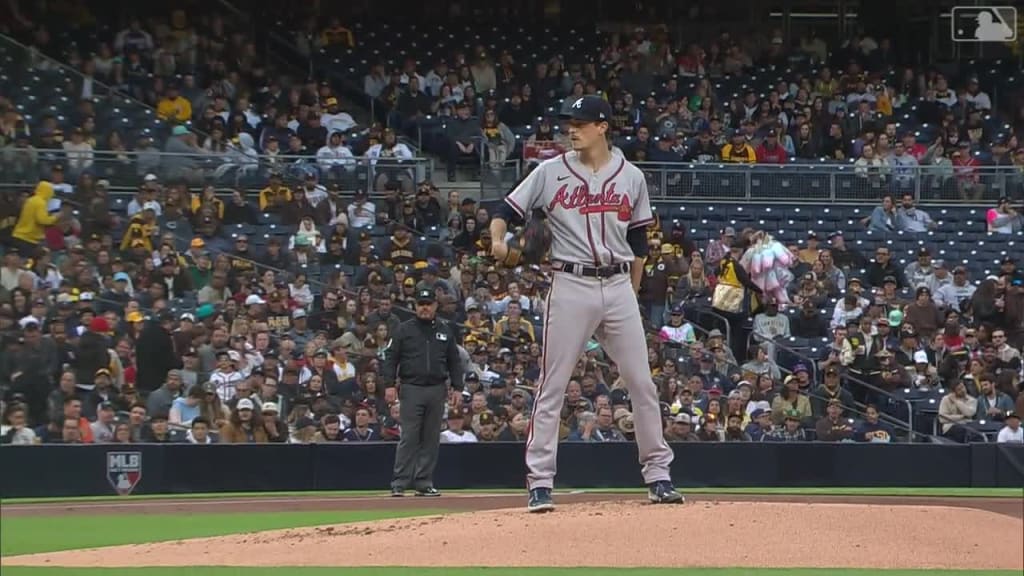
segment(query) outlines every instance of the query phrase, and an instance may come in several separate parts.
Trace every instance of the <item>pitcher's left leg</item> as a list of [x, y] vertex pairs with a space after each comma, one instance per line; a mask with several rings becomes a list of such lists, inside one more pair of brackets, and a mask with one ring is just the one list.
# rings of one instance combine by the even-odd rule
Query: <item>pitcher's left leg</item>
[[628, 276], [622, 275], [604, 282], [604, 321], [599, 330], [599, 340], [610, 357], [617, 365], [629, 392], [643, 476], [647, 485], [670, 480], [670, 467], [674, 454], [664, 438], [658, 394], [647, 361], [648, 351], [638, 303]]

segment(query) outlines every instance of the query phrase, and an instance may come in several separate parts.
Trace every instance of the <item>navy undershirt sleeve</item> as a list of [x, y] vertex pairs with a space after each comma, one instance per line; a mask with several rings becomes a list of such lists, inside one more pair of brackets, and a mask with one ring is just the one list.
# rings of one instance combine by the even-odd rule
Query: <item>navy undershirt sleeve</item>
[[640, 227], [629, 230], [627, 233], [627, 240], [635, 256], [639, 258], [646, 257], [649, 251], [649, 247], [646, 236], [646, 227]]
[[507, 201], [501, 201], [497, 207], [494, 216], [503, 220], [509, 225], [516, 226], [525, 225], [525, 221]]

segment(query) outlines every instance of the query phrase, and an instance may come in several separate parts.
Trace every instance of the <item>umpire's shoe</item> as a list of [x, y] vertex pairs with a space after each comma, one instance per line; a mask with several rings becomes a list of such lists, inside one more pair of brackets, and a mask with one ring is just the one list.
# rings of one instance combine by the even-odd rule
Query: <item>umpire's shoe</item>
[[418, 497], [441, 497], [441, 492], [437, 490], [433, 487], [427, 487], [425, 488], [417, 489], [415, 495]]
[[666, 504], [683, 503], [686, 499], [675, 489], [670, 481], [658, 481], [649, 485], [648, 498], [652, 503], [661, 504]]
[[532, 513], [540, 513], [552, 511], [555, 509], [551, 494], [551, 489], [547, 488], [537, 488], [529, 490], [528, 511]]
[[405, 493], [404, 489], [400, 487], [392, 487], [391, 492], [391, 496], [394, 497], [402, 497], [406, 494]]

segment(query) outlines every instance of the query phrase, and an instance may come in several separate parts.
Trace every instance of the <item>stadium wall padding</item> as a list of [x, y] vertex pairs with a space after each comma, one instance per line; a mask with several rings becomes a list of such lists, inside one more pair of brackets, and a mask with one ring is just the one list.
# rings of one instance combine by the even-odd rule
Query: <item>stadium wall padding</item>
[[[375, 444], [247, 445], [208, 445], [167, 444], [4, 447], [0, 452], [0, 498], [96, 496], [116, 494], [117, 471], [108, 471], [108, 452], [138, 453], [142, 461], [131, 494], [176, 494], [213, 492], [349, 490], [388, 490], [395, 444]], [[672, 469], [676, 485], [683, 487], [1024, 487], [1024, 446], [997, 445], [766, 443], [673, 444], [676, 456]], [[523, 444], [494, 443], [488, 444], [442, 445], [435, 481], [440, 489], [475, 488], [524, 489]], [[636, 446], [632, 443], [598, 444], [567, 443], [559, 445], [559, 488], [620, 488], [642, 486]]]

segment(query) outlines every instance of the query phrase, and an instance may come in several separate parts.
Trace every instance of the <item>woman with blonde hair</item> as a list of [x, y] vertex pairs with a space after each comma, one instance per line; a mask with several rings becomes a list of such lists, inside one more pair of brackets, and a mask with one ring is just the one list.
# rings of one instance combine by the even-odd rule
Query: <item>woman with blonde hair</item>
[[229, 332], [230, 336], [233, 337], [239, 336], [245, 339], [250, 332], [250, 323], [247, 317], [237, 316], [232, 321]]
[[203, 384], [204, 398], [200, 405], [200, 413], [201, 417], [212, 423], [212, 426], [219, 429], [228, 423], [231, 413], [229, 409], [224, 405], [220, 397], [212, 385], [208, 386]]
[[676, 293], [677, 303], [684, 303], [701, 298], [707, 297], [711, 295], [712, 284], [706, 273], [703, 257], [700, 252], [696, 251], [691, 254], [689, 268], [688, 272], [680, 277], [675, 291]]

